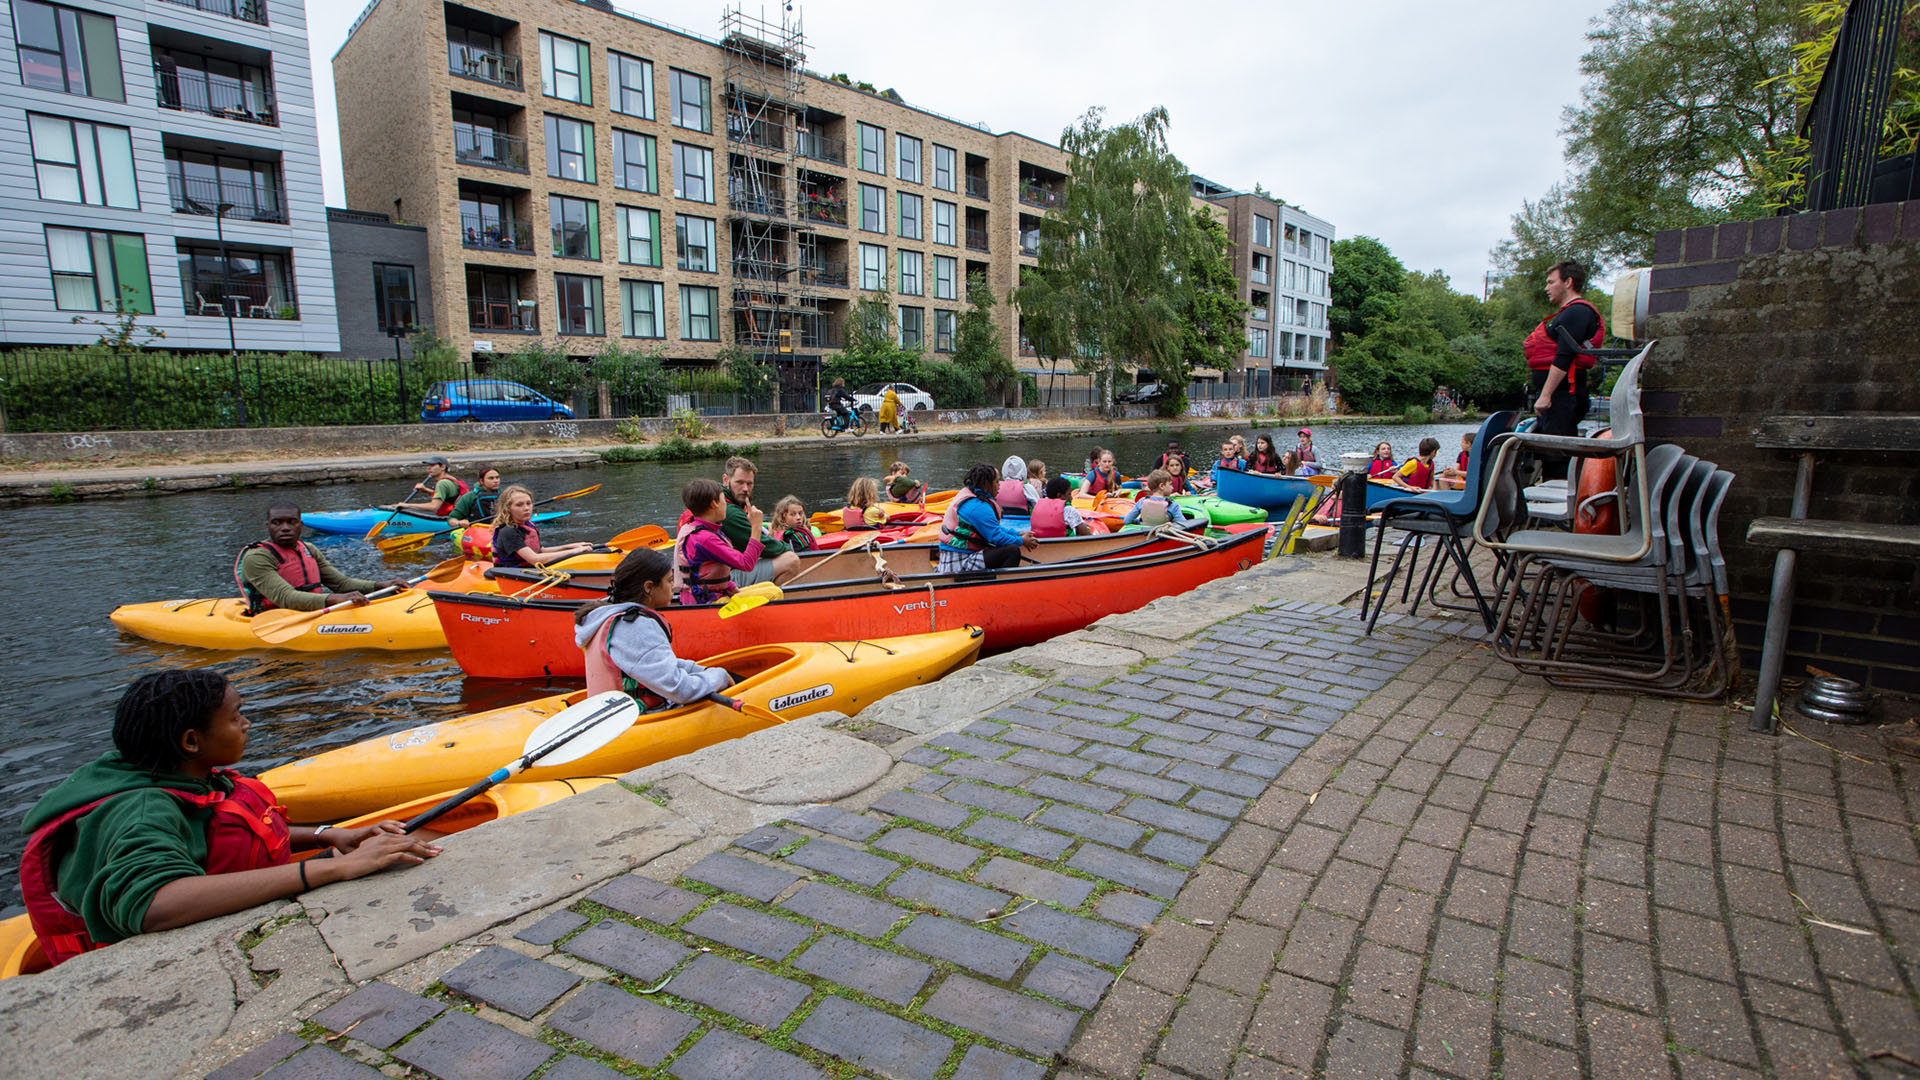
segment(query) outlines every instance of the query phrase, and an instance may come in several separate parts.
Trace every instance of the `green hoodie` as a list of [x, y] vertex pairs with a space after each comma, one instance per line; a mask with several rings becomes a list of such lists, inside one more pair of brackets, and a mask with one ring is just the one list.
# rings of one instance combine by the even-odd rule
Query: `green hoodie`
[[56, 894], [65, 906], [83, 916], [90, 936], [100, 945], [141, 934], [146, 913], [157, 890], [171, 881], [204, 873], [211, 809], [187, 806], [162, 787], [201, 795], [213, 789], [231, 790], [225, 780], [209, 781], [178, 773], [151, 771], [128, 764], [116, 749], [83, 766], [40, 799], [24, 819], [23, 830], [29, 834], [61, 814], [94, 801], [114, 795], [71, 826], [56, 853]]

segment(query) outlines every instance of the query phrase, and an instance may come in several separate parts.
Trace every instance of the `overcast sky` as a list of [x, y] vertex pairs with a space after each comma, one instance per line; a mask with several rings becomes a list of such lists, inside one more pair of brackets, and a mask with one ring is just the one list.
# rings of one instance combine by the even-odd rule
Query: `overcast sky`
[[[1233, 0], [1211, 3], [1128, 0], [970, 0], [948, 4], [917, 0], [814, 0], [794, 5], [804, 21], [809, 68], [895, 88], [911, 105], [1051, 141], [1090, 106], [1102, 106], [1113, 123], [1163, 104], [1170, 112], [1172, 147], [1192, 171], [1240, 190], [1256, 184], [1334, 224], [1337, 237], [1377, 236], [1412, 269], [1445, 271], [1459, 290], [1478, 294], [1488, 258], [1523, 199], [1537, 198], [1564, 173], [1559, 115], [1581, 90], [1578, 64], [1589, 19], [1605, 9], [1605, 1], [1486, 0], [1464, 5], [1407, 0]], [[330, 64], [364, 0], [307, 0], [327, 199], [338, 206], [343, 199]], [[716, 0], [616, 1], [616, 7], [714, 39], [725, 6]], [[778, 3], [744, 5], [747, 13], [778, 21]]]

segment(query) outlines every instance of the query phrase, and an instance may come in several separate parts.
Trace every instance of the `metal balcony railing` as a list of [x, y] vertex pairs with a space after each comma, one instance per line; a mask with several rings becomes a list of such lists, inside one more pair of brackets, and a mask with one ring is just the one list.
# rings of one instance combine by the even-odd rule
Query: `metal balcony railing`
[[728, 139], [732, 142], [777, 151], [784, 149], [784, 129], [776, 125], [754, 121], [730, 113], [728, 117], [727, 130]]
[[258, 319], [299, 319], [297, 305], [283, 288], [271, 286], [259, 281], [199, 276], [192, 279], [192, 290], [183, 307], [188, 315]]
[[968, 174], [965, 183], [967, 195], [972, 198], [989, 199], [989, 189], [986, 177], [972, 174]]
[[272, 95], [258, 84], [190, 69], [155, 64], [156, 102], [162, 108], [196, 113], [267, 126], [277, 126]]
[[828, 267], [804, 265], [799, 268], [797, 279], [803, 285], [827, 287], [846, 288], [849, 282], [849, 275], [844, 267]]
[[501, 53], [458, 47], [449, 51], [449, 69], [451, 73], [495, 85], [515, 89], [523, 88], [519, 57]]
[[737, 185], [730, 191], [729, 206], [734, 212], [751, 215], [778, 218], [785, 218], [788, 210], [786, 200], [778, 195], [741, 190]]
[[526, 140], [490, 129], [455, 123], [454, 128], [455, 159], [459, 163], [524, 172], [528, 172]]
[[755, 281], [786, 281], [792, 269], [778, 261], [737, 258], [732, 261], [733, 277]]
[[175, 212], [213, 216], [223, 203], [231, 206], [224, 215], [225, 219], [272, 223], [286, 223], [289, 217], [277, 191], [226, 185], [216, 181], [174, 175], [168, 177], [170, 202]]
[[1019, 200], [1023, 204], [1046, 208], [1055, 208], [1063, 201], [1064, 192], [1055, 188], [1030, 181], [1023, 180], [1020, 185]]
[[823, 161], [843, 166], [846, 164], [844, 140], [831, 138], [810, 132], [798, 132], [796, 136], [796, 149], [801, 156], [818, 161]]
[[469, 299], [469, 330], [514, 333], [539, 333], [538, 306], [529, 301], [480, 300]]
[[266, 0], [163, 0], [164, 2], [267, 26]]
[[966, 230], [966, 245], [968, 249], [983, 252], [990, 251], [986, 229], [969, 227]]
[[805, 220], [839, 225], [843, 226], [847, 225], [848, 211], [845, 201], [836, 193], [827, 193], [817, 194], [802, 192], [799, 199], [799, 216]]
[[461, 218], [462, 228], [462, 246], [466, 248], [515, 252], [533, 254], [531, 223], [523, 221], [490, 219], [479, 215], [463, 214]]

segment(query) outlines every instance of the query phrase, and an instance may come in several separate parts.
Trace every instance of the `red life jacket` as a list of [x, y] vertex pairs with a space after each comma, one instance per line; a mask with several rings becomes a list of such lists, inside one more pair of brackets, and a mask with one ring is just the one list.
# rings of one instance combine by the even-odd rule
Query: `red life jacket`
[[279, 575], [298, 591], [321, 593], [326, 591], [316, 559], [305, 542], [297, 541], [292, 550], [282, 548], [267, 539], [246, 545], [236, 557], [233, 570], [235, 580], [248, 604], [248, 614], [252, 615], [276, 606], [244, 580], [240, 571], [240, 564], [247, 552], [255, 548], [265, 548], [275, 555]]
[[1378, 477], [1390, 477], [1396, 472], [1398, 465], [1390, 459], [1383, 459], [1375, 458], [1370, 461], [1368, 474], [1369, 478]]
[[[517, 552], [504, 552], [495, 550], [492, 554], [496, 565], [510, 568], [521, 567], [532, 567], [519, 557]], [[532, 524], [531, 517], [527, 524], [520, 527], [525, 540], [522, 546], [531, 547], [537, 554], [542, 548], [537, 528]]]
[[1416, 458], [1412, 460], [1412, 472], [1403, 479], [1411, 487], [1422, 489], [1431, 489], [1433, 485], [1433, 475], [1434, 471], [1432, 463]]
[[1066, 500], [1043, 498], [1033, 504], [1030, 525], [1032, 535], [1038, 538], [1055, 538], [1068, 536], [1069, 532], [1065, 520]]
[[998, 485], [995, 501], [1002, 509], [1020, 512], [1026, 512], [1031, 508], [1022, 481], [1011, 479], [1002, 479]]
[[[1557, 342], [1547, 332], [1547, 325], [1570, 305], [1582, 304], [1594, 310], [1598, 324], [1595, 336], [1589, 342], [1580, 343], [1595, 349], [1606, 339], [1606, 329], [1604, 318], [1592, 303], [1582, 298], [1575, 298], [1564, 305], [1551, 316], [1540, 323], [1523, 341], [1523, 352], [1530, 370], [1543, 370], [1552, 366], [1559, 347]], [[1594, 355], [1580, 354], [1574, 358], [1573, 365], [1579, 369], [1590, 369], [1598, 360]]]
[[1096, 469], [1090, 469], [1085, 476], [1084, 493], [1090, 495], [1117, 490], [1119, 485], [1117, 470], [1111, 482], [1105, 474], [1100, 472]]
[[[231, 792], [212, 791], [203, 794], [160, 788], [189, 806], [210, 807], [214, 813], [207, 827], [208, 852], [203, 867], [209, 876], [286, 864], [290, 858], [290, 833], [283, 809], [263, 782], [217, 767], [213, 774], [226, 777], [234, 784]], [[55, 966], [81, 953], [101, 947], [92, 940], [82, 916], [68, 910], [56, 897], [57, 842], [62, 830], [121, 792], [70, 810], [37, 829], [28, 840], [20, 865], [20, 883], [31, 924], [49, 963]]]
[[644, 711], [655, 711], [671, 704], [653, 691], [625, 674], [611, 657], [609, 643], [610, 631], [615, 624], [633, 620], [644, 615], [657, 623], [671, 644], [673, 632], [663, 616], [643, 605], [637, 605], [626, 612], [607, 618], [600, 626], [585, 651], [585, 669], [588, 695], [593, 695], [617, 689], [640, 701]]
[[449, 473], [442, 478], [451, 480], [457, 485], [458, 490], [454, 499], [444, 502], [437, 514], [443, 517], [450, 516], [454, 502], [469, 491], [468, 484]]

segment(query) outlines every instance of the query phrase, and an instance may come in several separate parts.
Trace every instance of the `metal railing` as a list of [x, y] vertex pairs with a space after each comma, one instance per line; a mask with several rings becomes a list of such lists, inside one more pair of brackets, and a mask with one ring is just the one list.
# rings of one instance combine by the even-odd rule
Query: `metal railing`
[[849, 275], [845, 267], [828, 267], [804, 265], [798, 269], [797, 280], [804, 285], [845, 288], [849, 285]]
[[1064, 192], [1056, 188], [1022, 179], [1020, 186], [1019, 201], [1024, 204], [1045, 208], [1055, 208], [1064, 200]]
[[165, 2], [261, 25], [268, 24], [265, 0], [163, 0]]
[[788, 217], [787, 203], [784, 197], [768, 193], [758, 193], [741, 189], [736, 185], [730, 185], [729, 206], [735, 212], [749, 215], [779, 218]]
[[983, 252], [989, 252], [988, 238], [986, 230], [969, 227], [966, 230], [966, 247], [971, 250]]
[[155, 64], [156, 103], [163, 108], [196, 113], [260, 125], [277, 126], [272, 94], [256, 84], [193, 70]]
[[525, 221], [488, 219], [480, 215], [462, 214], [462, 247], [475, 249], [533, 253], [531, 224]]
[[749, 146], [778, 151], [784, 149], [784, 128], [773, 124], [753, 121], [730, 112], [727, 118], [727, 134], [729, 141]]
[[799, 198], [799, 216], [805, 220], [846, 226], [848, 217], [848, 211], [846, 203], [837, 193], [824, 195], [802, 192]]
[[526, 140], [490, 129], [455, 123], [454, 128], [455, 160], [460, 163], [523, 172], [528, 172]]
[[195, 277], [183, 307], [187, 315], [249, 319], [299, 319], [298, 310], [293, 300], [283, 288], [270, 286], [262, 282], [219, 278]]
[[529, 301], [477, 300], [469, 298], [469, 329], [475, 331], [534, 334], [539, 332], [538, 307]]
[[831, 138], [811, 132], [797, 132], [796, 137], [796, 149], [801, 156], [818, 161], [823, 161], [843, 166], [846, 164], [844, 140]]
[[1810, 144], [1803, 210], [1821, 210], [1861, 206], [1869, 202], [1881, 146], [1898, 41], [1906, 4], [1898, 0], [1855, 0], [1849, 5], [1802, 129]]
[[785, 281], [793, 268], [777, 261], [752, 259], [737, 256], [732, 263], [733, 277], [757, 281]]
[[520, 63], [518, 56], [460, 47], [457, 58], [451, 50], [448, 59], [449, 71], [453, 74], [499, 86], [515, 89], [523, 88]]
[[969, 197], [983, 199], [989, 199], [989, 189], [986, 177], [972, 174], [968, 174], [965, 179], [966, 192]]
[[225, 215], [226, 220], [244, 220], [267, 223], [287, 223], [288, 217], [284, 205], [270, 205], [279, 202], [278, 192], [266, 192], [224, 185], [217, 181], [170, 175], [168, 179], [170, 203], [175, 212], [212, 216], [223, 203], [232, 206]]
[[[797, 349], [843, 348], [842, 334], [834, 327], [814, 328], [802, 326], [793, 329], [788, 344]], [[736, 327], [734, 334], [735, 343], [746, 348], [770, 351], [776, 350], [781, 343], [778, 330], [749, 330]]]

